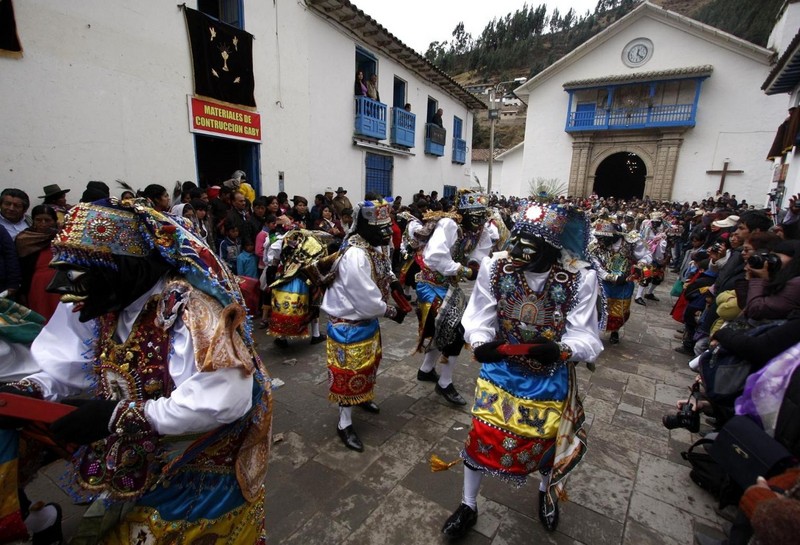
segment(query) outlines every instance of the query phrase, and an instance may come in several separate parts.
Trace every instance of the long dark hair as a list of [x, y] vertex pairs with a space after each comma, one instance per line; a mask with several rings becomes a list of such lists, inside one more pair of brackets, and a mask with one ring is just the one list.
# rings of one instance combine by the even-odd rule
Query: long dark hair
[[782, 291], [790, 280], [800, 275], [800, 255], [795, 255], [788, 263], [780, 268], [773, 279], [769, 282], [765, 288], [765, 294], [770, 295], [776, 294]]

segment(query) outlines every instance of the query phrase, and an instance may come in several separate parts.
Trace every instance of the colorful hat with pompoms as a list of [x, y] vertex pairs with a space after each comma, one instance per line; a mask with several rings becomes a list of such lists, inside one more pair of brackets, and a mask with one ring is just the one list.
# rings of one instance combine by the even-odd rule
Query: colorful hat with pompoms
[[570, 204], [544, 203], [535, 201], [523, 203], [520, 207], [517, 221], [512, 230], [512, 234], [527, 234], [540, 237], [557, 249], [565, 249], [582, 259], [586, 259], [591, 229], [588, 218], [582, 210]]

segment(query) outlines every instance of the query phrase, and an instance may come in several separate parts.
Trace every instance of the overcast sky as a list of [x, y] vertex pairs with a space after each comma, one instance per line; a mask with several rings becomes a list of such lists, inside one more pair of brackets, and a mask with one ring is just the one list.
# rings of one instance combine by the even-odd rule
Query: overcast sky
[[[350, 0], [358, 7], [377, 21], [407, 45], [424, 54], [431, 42], [452, 40], [452, 31], [460, 21], [464, 22], [466, 32], [477, 38], [489, 22], [494, 18], [500, 18], [524, 6], [524, 0], [406, 0], [399, 1], [382, 0]], [[562, 15], [572, 8], [581, 16], [588, 10], [593, 12], [598, 0], [538, 0], [532, 2], [528, 1], [529, 6], [538, 6], [544, 3], [548, 6], [548, 17], [556, 6]]]

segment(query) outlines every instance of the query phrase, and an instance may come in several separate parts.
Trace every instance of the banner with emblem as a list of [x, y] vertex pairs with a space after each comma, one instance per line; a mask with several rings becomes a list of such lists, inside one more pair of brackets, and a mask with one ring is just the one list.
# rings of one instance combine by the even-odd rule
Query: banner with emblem
[[6, 55], [17, 56], [22, 53], [22, 48], [18, 37], [12, 0], [0, 0], [0, 52]]
[[196, 94], [235, 104], [255, 106], [253, 62], [253, 36], [242, 30], [222, 22], [203, 13], [189, 8], [184, 8], [191, 48]]

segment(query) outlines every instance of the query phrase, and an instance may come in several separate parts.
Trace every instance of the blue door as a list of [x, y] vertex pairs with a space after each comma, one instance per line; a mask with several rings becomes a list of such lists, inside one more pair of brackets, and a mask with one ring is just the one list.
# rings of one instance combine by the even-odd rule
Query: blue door
[[392, 181], [393, 157], [370, 153], [366, 153], [366, 175], [365, 192], [373, 192], [383, 197], [392, 196]]
[[579, 127], [594, 126], [594, 122], [596, 105], [592, 102], [582, 103], [577, 104], [575, 114], [575, 121], [574, 126]]

